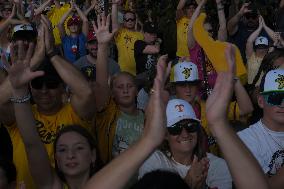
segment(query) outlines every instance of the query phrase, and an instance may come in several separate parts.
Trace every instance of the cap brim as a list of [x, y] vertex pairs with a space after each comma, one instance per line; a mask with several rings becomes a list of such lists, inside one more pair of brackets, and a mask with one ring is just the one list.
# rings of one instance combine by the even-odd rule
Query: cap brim
[[176, 84], [188, 84], [186, 83], [196, 85], [200, 84], [201, 80], [197, 80], [193, 81], [175, 81], [171, 83]]

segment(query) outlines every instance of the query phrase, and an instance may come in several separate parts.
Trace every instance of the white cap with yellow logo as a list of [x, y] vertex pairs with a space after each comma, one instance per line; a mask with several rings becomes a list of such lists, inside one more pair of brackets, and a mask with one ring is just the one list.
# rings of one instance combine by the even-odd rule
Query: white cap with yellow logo
[[184, 61], [184, 62], [177, 63], [172, 69], [171, 74], [171, 82], [175, 83], [188, 82], [195, 82], [199, 81], [198, 72], [197, 66], [193, 63], [192, 62], [188, 62]]

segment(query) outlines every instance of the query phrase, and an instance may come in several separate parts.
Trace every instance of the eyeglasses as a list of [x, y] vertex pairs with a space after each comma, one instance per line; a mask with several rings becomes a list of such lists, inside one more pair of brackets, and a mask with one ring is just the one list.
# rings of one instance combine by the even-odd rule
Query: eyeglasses
[[256, 14], [246, 14], [245, 16], [247, 20], [251, 19], [255, 20], [254, 19], [258, 18], [258, 15]]
[[37, 89], [38, 90], [43, 88], [44, 85], [47, 89], [57, 89], [60, 83], [61, 82], [55, 81], [47, 81], [41, 78], [35, 78], [37, 79], [33, 79], [31, 82], [31, 86], [33, 89]]
[[284, 101], [284, 93], [280, 93], [274, 92], [276, 93], [267, 94], [263, 95], [264, 98], [266, 102], [267, 103], [272, 106], [280, 106]]
[[191, 120], [193, 121], [183, 123], [179, 122], [175, 124], [171, 127], [169, 127], [167, 128], [170, 135], [180, 135], [182, 131], [183, 128], [189, 133], [197, 132], [200, 128], [200, 123], [197, 121], [195, 121]]
[[135, 20], [135, 18], [124, 18], [124, 21], [129, 22], [130, 21], [134, 22]]

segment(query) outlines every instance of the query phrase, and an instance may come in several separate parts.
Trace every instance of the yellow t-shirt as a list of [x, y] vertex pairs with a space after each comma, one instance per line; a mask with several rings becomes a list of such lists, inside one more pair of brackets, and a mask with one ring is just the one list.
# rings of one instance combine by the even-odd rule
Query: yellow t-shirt
[[[62, 109], [54, 115], [48, 116], [40, 114], [37, 110], [36, 105], [33, 106], [32, 109], [35, 118], [37, 122], [37, 129], [40, 137], [45, 146], [50, 159], [52, 165], [54, 165], [54, 161], [53, 156], [54, 155], [53, 148], [53, 143], [59, 130], [66, 126], [76, 124], [86, 128], [91, 131], [91, 121], [83, 121], [75, 112], [72, 107], [70, 103], [64, 105]], [[17, 171], [17, 183], [24, 182], [27, 189], [36, 189], [35, 185], [34, 185], [32, 177], [29, 170], [27, 157], [26, 156], [25, 147], [21, 137], [18, 129], [15, 122], [14, 125], [7, 127], [9, 133], [12, 141], [13, 149], [13, 157], [14, 161]]]
[[177, 51], [176, 55], [180, 57], [188, 57], [189, 55], [189, 51], [187, 43], [187, 38], [188, 40], [187, 34], [188, 30], [188, 26], [190, 19], [185, 16], [178, 20], [177, 21]]
[[136, 65], [134, 55], [134, 43], [138, 40], [143, 40], [143, 36], [142, 33], [134, 31], [131, 31], [125, 28], [121, 28], [117, 33], [115, 37], [115, 42], [117, 46], [118, 52], [118, 63], [120, 66], [121, 71], [126, 71], [134, 75], [136, 75]]
[[101, 111], [96, 114], [95, 125], [95, 129], [97, 136], [96, 135], [97, 141], [99, 154], [101, 159], [105, 164], [109, 162], [112, 158], [112, 150], [113, 144], [116, 128], [116, 122], [120, 114], [119, 108], [116, 104], [112, 98], [111, 97], [106, 107]]
[[[62, 7], [58, 9], [55, 7], [52, 8], [48, 13], [48, 17], [52, 24], [53, 29], [53, 33], [55, 40], [55, 45], [57, 45], [61, 44], [61, 41], [59, 31], [57, 26], [59, 22], [62, 17], [70, 8], [70, 4], [68, 3], [67, 3], [62, 6]], [[65, 30], [68, 31], [66, 24], [65, 25]], [[66, 20], [68, 20], [67, 18]]]
[[[211, 133], [208, 127], [208, 123], [206, 117], [206, 103], [205, 101], [201, 101], [200, 103], [201, 109], [201, 124], [205, 131], [208, 136], [209, 150], [212, 153], [218, 156], [220, 156], [220, 150]], [[230, 103], [228, 113], [228, 120], [239, 120], [240, 116], [239, 106], [238, 106], [236, 101]]]

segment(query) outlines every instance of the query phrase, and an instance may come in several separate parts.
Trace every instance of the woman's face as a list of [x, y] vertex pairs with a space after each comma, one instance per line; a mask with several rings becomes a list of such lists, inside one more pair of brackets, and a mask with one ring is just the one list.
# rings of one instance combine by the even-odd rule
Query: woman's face
[[78, 133], [73, 131], [69, 132], [68, 132], [61, 135], [56, 145], [56, 149], [55, 156], [59, 170], [61, 170], [65, 176], [65, 177], [72, 176], [78, 176], [86, 174], [89, 174], [90, 168], [91, 163], [94, 163], [96, 158], [95, 152], [94, 150], [92, 151], [88, 142], [87, 139]]
[[114, 79], [113, 84], [112, 92], [115, 100], [117, 104], [121, 105], [119, 106], [126, 106], [124, 107], [133, 106], [131, 105], [135, 104], [135, 100], [137, 95], [137, 88], [132, 78], [128, 75], [120, 74], [122, 75], [116, 76], [118, 77]]
[[167, 139], [169, 144], [170, 150], [173, 155], [178, 154], [187, 154], [192, 155], [194, 149], [197, 144], [197, 132], [187, 132], [187, 131], [184, 127], [179, 135], [172, 135], [168, 133], [167, 135]]

